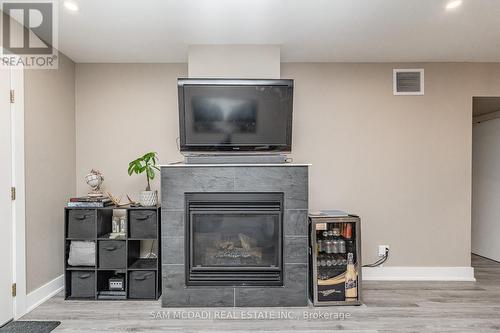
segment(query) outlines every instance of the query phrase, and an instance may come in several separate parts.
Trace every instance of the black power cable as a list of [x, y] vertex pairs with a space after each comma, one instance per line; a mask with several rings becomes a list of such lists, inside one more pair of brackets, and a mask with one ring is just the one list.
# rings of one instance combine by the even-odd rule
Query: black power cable
[[376, 267], [381, 265], [386, 262], [389, 257], [389, 249], [387, 248], [386, 247], [385, 254], [382, 258], [371, 264], [367, 264], [362, 266], [363, 267]]

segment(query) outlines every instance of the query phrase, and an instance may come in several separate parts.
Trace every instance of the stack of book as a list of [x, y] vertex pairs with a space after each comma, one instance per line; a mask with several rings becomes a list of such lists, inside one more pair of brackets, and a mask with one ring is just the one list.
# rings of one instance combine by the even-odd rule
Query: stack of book
[[67, 205], [68, 207], [75, 208], [101, 208], [109, 206], [113, 204], [110, 198], [104, 196], [98, 197], [86, 196], [82, 196], [84, 197], [80, 197], [70, 198], [70, 199]]

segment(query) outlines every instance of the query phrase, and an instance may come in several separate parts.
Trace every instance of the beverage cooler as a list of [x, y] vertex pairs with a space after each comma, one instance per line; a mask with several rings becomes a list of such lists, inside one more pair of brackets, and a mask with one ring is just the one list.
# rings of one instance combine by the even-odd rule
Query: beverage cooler
[[361, 305], [361, 242], [360, 217], [340, 211], [322, 211], [309, 214], [310, 248], [310, 296], [314, 306], [329, 305]]

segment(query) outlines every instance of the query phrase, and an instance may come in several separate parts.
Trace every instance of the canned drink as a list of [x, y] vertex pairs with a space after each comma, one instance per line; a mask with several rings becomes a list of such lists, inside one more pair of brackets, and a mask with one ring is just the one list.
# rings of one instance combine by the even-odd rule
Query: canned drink
[[332, 242], [332, 252], [330, 252], [336, 254], [340, 253], [339, 250], [339, 240], [335, 239]]
[[317, 241], [318, 252], [324, 252], [323, 239], [322, 241], [321, 239]]
[[323, 247], [325, 251], [323, 251], [329, 254], [334, 253], [333, 250], [333, 246], [332, 241], [328, 240], [327, 240], [323, 242]]
[[339, 251], [339, 253], [343, 254], [346, 253], [346, 242], [344, 240], [340, 239], [338, 244], [339, 246], [338, 245]]

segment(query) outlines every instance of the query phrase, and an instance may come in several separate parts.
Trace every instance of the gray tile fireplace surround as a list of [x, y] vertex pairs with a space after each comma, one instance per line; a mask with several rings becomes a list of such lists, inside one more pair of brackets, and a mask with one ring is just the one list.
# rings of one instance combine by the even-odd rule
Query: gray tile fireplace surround
[[[265, 165], [189, 165], [162, 165], [161, 172], [162, 206], [161, 224], [162, 240], [162, 307], [173, 307], [292, 306], [303, 306], [308, 304], [308, 229], [307, 225], [308, 203], [308, 165], [301, 164]], [[184, 239], [185, 235], [184, 198], [186, 192], [284, 192], [283, 250], [284, 286], [270, 287], [185, 286], [185, 256]]]

